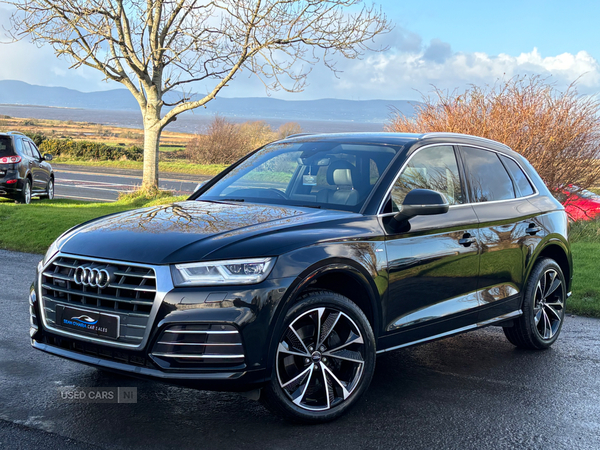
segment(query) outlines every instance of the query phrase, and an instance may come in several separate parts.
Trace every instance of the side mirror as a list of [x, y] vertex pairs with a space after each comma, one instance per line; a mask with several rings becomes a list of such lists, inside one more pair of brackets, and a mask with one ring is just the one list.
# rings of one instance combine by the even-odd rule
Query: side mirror
[[50, 161], [54, 158], [53, 157], [51, 154], [47, 153], [43, 155], [42, 159], [46, 161]]
[[394, 229], [398, 231], [403, 230], [407, 227], [409, 219], [419, 215], [433, 215], [446, 213], [449, 209], [449, 204], [444, 195], [436, 191], [425, 189], [412, 189], [406, 196], [403, 202], [401, 210], [393, 218], [392, 225]]

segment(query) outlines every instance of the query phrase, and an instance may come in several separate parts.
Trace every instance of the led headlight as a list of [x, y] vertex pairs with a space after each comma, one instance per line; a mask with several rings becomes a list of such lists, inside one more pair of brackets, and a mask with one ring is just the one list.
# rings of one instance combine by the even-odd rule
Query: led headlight
[[171, 266], [171, 270], [174, 286], [199, 286], [222, 285], [251, 284], [259, 283], [266, 279], [273, 267], [276, 258], [268, 258], [203, 262], [179, 264]]

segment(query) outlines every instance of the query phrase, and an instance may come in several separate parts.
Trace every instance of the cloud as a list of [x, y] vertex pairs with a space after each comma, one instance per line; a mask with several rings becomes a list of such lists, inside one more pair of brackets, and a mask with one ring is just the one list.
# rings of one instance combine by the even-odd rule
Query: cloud
[[446, 60], [452, 56], [452, 53], [450, 44], [444, 42], [439, 39], [433, 39], [430, 45], [424, 50], [422, 58], [426, 61], [431, 61], [440, 64], [444, 63]]
[[[467, 53], [453, 50], [449, 42], [436, 38], [427, 43], [416, 33], [398, 26], [392, 32], [380, 37], [375, 45], [387, 50], [377, 53], [369, 53], [361, 60], [338, 59], [336, 67], [341, 72], [336, 75], [322, 65], [314, 66], [308, 78], [309, 84], [303, 93], [291, 94], [280, 91], [273, 93], [274, 97], [294, 100], [324, 98], [367, 99], [371, 98], [394, 99], [419, 99], [422, 93], [429, 93], [433, 86], [442, 89], [461, 89], [471, 84], [493, 84], [498, 80], [526, 74], [538, 74], [551, 79], [560, 89], [577, 80], [579, 91], [583, 93], [600, 93], [600, 65], [589, 53], [583, 50], [575, 54], [543, 55], [536, 49], [517, 55], [500, 54], [492, 55], [482, 52]], [[68, 87], [84, 91], [92, 91], [122, 87], [118, 83], [104, 83], [102, 74], [90, 68], [69, 69], [69, 61], [57, 58], [50, 46], [39, 48], [28, 42], [22, 41], [12, 44], [0, 44], [0, 79], [14, 79], [40, 85]], [[239, 74], [219, 95], [225, 96], [261, 97], [266, 95], [264, 85], [255, 77], [246, 71]], [[195, 83], [194, 90], [199, 93], [210, 92], [216, 83], [212, 80], [205, 84]], [[10, 11], [0, 7], [0, 28], [8, 29]]]
[[560, 89], [564, 88], [577, 80], [579, 92], [587, 94], [594, 94], [600, 91], [600, 64], [587, 51], [581, 51], [575, 54], [567, 53], [551, 56], [543, 56], [536, 48], [516, 56], [504, 54], [491, 55], [481, 52], [470, 53], [452, 52], [450, 44], [434, 39], [428, 46], [423, 46], [417, 51], [402, 51], [397, 48], [391, 48], [385, 52], [372, 54], [359, 61], [342, 61], [337, 67], [344, 72], [338, 74], [339, 79], [322, 68], [317, 68], [309, 79], [310, 85], [304, 95], [308, 98], [329, 97], [363, 99], [370, 98], [409, 99], [418, 99], [421, 93], [425, 94], [431, 91], [433, 86], [444, 90], [462, 89], [471, 84], [490, 85], [501, 79], [506, 79], [519, 75], [539, 75], [546, 77]]

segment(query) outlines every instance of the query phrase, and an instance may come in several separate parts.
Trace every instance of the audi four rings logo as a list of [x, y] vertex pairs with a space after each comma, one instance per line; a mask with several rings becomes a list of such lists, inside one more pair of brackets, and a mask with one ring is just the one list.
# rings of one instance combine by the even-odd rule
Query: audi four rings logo
[[75, 271], [74, 278], [75, 283], [80, 285], [93, 287], [97, 287], [102, 289], [108, 287], [111, 281], [111, 275], [107, 269], [101, 269], [82, 266], [78, 266]]

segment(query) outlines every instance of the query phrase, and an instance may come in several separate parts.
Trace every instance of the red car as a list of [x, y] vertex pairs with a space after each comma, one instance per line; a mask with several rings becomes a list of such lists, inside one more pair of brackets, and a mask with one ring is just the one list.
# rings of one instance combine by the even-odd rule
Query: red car
[[588, 220], [597, 219], [600, 215], [600, 196], [590, 191], [583, 189], [571, 185], [563, 190], [559, 199], [564, 206], [567, 214], [572, 221]]

